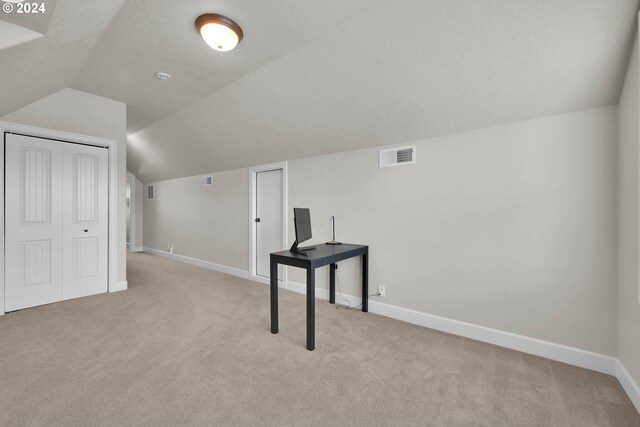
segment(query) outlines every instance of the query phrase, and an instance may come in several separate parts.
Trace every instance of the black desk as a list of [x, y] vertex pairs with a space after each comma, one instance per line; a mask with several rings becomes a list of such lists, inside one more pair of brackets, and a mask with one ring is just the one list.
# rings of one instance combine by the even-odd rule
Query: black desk
[[333, 245], [320, 244], [316, 246], [315, 250], [307, 251], [305, 256], [287, 251], [278, 252], [270, 254], [271, 333], [278, 334], [278, 264], [282, 264], [306, 269], [307, 323], [307, 343], [306, 348], [311, 351], [315, 349], [315, 269], [330, 264], [330, 303], [335, 303], [335, 277], [336, 263], [346, 259], [362, 255], [362, 312], [368, 312], [368, 246], [351, 244]]

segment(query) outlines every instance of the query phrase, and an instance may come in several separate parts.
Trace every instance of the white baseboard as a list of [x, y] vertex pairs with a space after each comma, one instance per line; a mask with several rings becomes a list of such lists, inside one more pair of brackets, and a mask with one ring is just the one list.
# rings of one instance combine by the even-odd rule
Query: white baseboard
[[144, 248], [142, 247], [136, 247], [132, 249], [131, 248], [131, 252], [137, 253], [138, 252], [143, 252], [144, 250]]
[[117, 292], [127, 290], [128, 288], [128, 281], [125, 280], [125, 281], [116, 282], [115, 286], [109, 289], [109, 293]]
[[638, 385], [619, 359], [616, 359], [615, 370], [615, 375], [618, 380], [634, 405], [637, 411], [640, 412], [640, 386]]
[[[378, 314], [414, 324], [449, 333], [554, 360], [608, 374], [614, 375], [616, 358], [551, 342], [451, 319], [376, 301], [369, 297], [369, 312]], [[306, 294], [306, 285], [289, 281], [286, 288], [295, 292]], [[316, 288], [316, 297], [329, 300], [328, 289]], [[345, 295], [353, 307], [361, 304], [361, 298], [349, 295]], [[336, 302], [346, 303], [340, 295], [336, 292]]]
[[[254, 275], [249, 275], [249, 280], [268, 285], [270, 285], [270, 279], [265, 277]], [[280, 288], [286, 289], [286, 282], [283, 280], [279, 278], [278, 285], [279, 289]]]
[[[614, 357], [567, 346], [495, 329], [455, 320], [376, 301], [369, 297], [369, 312], [429, 328], [526, 353], [615, 376], [619, 381], [638, 411], [640, 412], [640, 388], [619, 360]], [[268, 279], [251, 275], [246, 271], [213, 263], [145, 247], [144, 251], [150, 253], [254, 281], [264, 284], [270, 284]], [[342, 295], [336, 292], [336, 303], [357, 306], [361, 303], [361, 298], [349, 295]], [[278, 286], [302, 294], [306, 294], [306, 285], [296, 282], [288, 281], [285, 286]], [[329, 290], [322, 288], [316, 288], [316, 298], [329, 300]]]
[[243, 270], [218, 264], [189, 257], [177, 254], [146, 247], [144, 247], [142, 251], [173, 260], [179, 261], [196, 266], [205, 268], [245, 279], [250, 279], [248, 271]]
[[[358, 306], [361, 302], [361, 298], [357, 297], [353, 297], [349, 295], [343, 295], [337, 292], [336, 293], [336, 304], [349, 305], [352, 307]], [[306, 285], [297, 282], [287, 281], [286, 289], [290, 290], [294, 292], [306, 295]], [[315, 294], [316, 298], [324, 299], [325, 300], [329, 300], [329, 290], [324, 288], [320, 288], [316, 287]], [[373, 300], [369, 299], [369, 307], [371, 312], [371, 304]]]

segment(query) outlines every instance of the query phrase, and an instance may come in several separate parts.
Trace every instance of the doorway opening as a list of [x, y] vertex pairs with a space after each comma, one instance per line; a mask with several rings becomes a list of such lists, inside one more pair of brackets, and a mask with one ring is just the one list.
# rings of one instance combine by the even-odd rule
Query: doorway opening
[[136, 240], [137, 232], [137, 214], [136, 210], [137, 198], [139, 196], [136, 191], [136, 179], [134, 175], [130, 173], [127, 173], [125, 196], [126, 200], [125, 202], [126, 216], [126, 244], [128, 252], [138, 252], [139, 250], [138, 245], [141, 243]]

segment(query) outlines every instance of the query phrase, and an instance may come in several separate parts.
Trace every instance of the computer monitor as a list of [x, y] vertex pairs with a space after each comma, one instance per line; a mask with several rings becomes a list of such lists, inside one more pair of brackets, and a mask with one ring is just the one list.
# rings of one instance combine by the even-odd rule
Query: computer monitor
[[304, 256], [308, 256], [304, 251], [316, 249], [315, 247], [305, 248], [298, 248], [298, 244], [299, 244], [312, 238], [312, 233], [310, 217], [310, 210], [307, 208], [294, 208], [294, 224], [296, 239], [291, 248], [290, 251]]

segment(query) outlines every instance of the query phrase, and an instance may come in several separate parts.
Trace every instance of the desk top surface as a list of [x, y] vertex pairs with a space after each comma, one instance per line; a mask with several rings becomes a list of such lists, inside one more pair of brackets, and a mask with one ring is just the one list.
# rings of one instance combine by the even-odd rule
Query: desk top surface
[[302, 246], [301, 248], [315, 247], [317, 249], [304, 252], [309, 256], [302, 255], [295, 253], [293, 253], [288, 250], [279, 252], [272, 253], [272, 255], [289, 258], [298, 259], [305, 261], [312, 261], [335, 256], [352, 252], [363, 252], [369, 247], [366, 245], [361, 245], [344, 243], [341, 245], [334, 245], [322, 244], [306, 246]]

